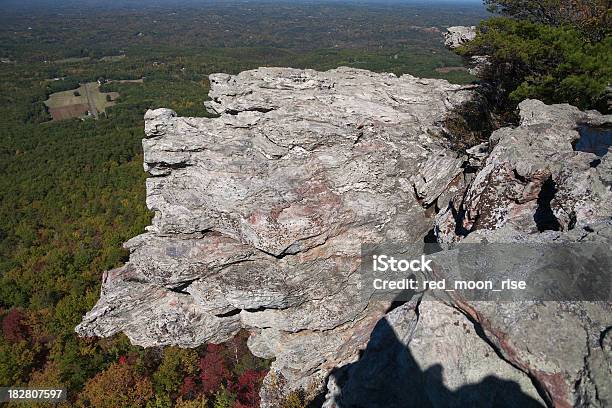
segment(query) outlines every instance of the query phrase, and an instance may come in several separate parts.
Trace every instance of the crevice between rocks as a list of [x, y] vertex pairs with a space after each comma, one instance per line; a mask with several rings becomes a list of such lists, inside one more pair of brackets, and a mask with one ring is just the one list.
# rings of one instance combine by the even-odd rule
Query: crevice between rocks
[[488, 141], [492, 132], [500, 127], [494, 120], [487, 97], [481, 92], [470, 100], [453, 109], [446, 117], [442, 123], [443, 136], [448, 142], [451, 149], [459, 152], [465, 154], [468, 149], [483, 142]]
[[412, 182], [413, 192], [414, 196], [418, 203], [425, 211], [425, 217], [430, 218], [439, 212], [440, 210], [438, 206], [438, 200], [439, 196], [432, 200], [432, 202], [428, 204], [425, 202], [425, 198], [420, 195], [417, 188], [416, 184]]
[[199, 279], [191, 279], [170, 287], [166, 287], [169, 291], [180, 294], [191, 296], [191, 294], [185, 290], [193, 283]]
[[174, 163], [160, 162], [148, 162], [144, 164], [147, 166], [146, 170], [150, 177], [153, 178], [165, 177], [169, 175], [172, 171], [177, 170], [188, 168], [193, 166], [192, 164], [185, 162]]
[[561, 226], [558, 220], [554, 214], [551, 207], [551, 203], [557, 192], [556, 185], [551, 175], [542, 185], [537, 201], [537, 208], [533, 217], [539, 232], [550, 231], [560, 231]]
[[599, 340], [599, 344], [602, 349], [605, 349], [605, 345], [604, 342], [606, 337], [612, 330], [612, 326], [609, 326], [600, 332]]
[[303, 242], [310, 239], [316, 238], [324, 234], [325, 232], [318, 233], [308, 236], [301, 238], [285, 248], [278, 254], [273, 253], [265, 250], [258, 247], [253, 246], [256, 250], [262, 253], [280, 260], [288, 256], [293, 256], [301, 253], [303, 254], [322, 246], [326, 244], [328, 240], [333, 237], [328, 236], [321, 242], [303, 249], [298, 250], [294, 251], [289, 250], [297, 243]]
[[215, 317], [222, 318], [232, 317], [235, 316], [239, 315], [242, 311], [242, 309], [236, 308], [238, 309], [233, 309], [227, 312], [218, 314], [215, 314]]
[[460, 207], [458, 211], [451, 202], [450, 207], [453, 217], [455, 220], [455, 233], [456, 235], [464, 238], [468, 236], [472, 232], [476, 229], [473, 227], [469, 229], [465, 228], [464, 223], [465, 218], [466, 214], [466, 210]]
[[[385, 315], [402, 306], [407, 303], [411, 302], [416, 296], [418, 297], [416, 306], [415, 307], [415, 312], [418, 318], [418, 311], [417, 309], [421, 302], [422, 296], [426, 291], [404, 290], [393, 300], [389, 306], [385, 311]], [[416, 279], [416, 275], [412, 274], [406, 278], [409, 279]]]
[[252, 108], [240, 109], [242, 110], [234, 109], [225, 109], [225, 113], [232, 115], [237, 115], [242, 112], [252, 112], [267, 113], [272, 111], [276, 109], [277, 108], [271, 107], [250, 107]]
[[148, 163], [146, 164], [150, 167], [155, 167], [174, 170], [187, 168], [192, 166], [192, 165], [186, 162], [173, 163], [163, 162], [151, 162], [153, 163]]

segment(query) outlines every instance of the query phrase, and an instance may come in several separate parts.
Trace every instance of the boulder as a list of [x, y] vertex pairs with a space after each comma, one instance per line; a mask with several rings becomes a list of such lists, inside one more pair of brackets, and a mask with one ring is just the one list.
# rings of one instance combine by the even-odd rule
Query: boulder
[[467, 42], [472, 41], [476, 37], [477, 31], [476, 26], [455, 26], [447, 28], [447, 32], [444, 37], [446, 46], [452, 49], [459, 47]]

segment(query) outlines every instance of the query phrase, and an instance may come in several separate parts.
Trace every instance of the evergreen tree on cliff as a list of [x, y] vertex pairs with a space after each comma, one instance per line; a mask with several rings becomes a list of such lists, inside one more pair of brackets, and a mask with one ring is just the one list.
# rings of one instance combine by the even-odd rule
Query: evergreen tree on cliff
[[488, 64], [479, 72], [482, 78], [493, 85], [499, 103], [503, 109], [511, 110], [523, 99], [536, 98], [548, 103], [569, 103], [584, 109], [597, 109], [603, 112], [608, 111], [608, 91], [612, 78], [612, 39], [610, 27], [610, 0], [484, 0], [489, 10], [500, 15], [481, 23], [476, 39], [458, 50], [466, 57], [488, 55]]

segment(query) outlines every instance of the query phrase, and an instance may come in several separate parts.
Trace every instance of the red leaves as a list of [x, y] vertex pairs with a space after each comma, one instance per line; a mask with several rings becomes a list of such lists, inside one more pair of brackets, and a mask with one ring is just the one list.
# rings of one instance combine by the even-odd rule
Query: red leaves
[[26, 322], [26, 315], [18, 309], [11, 309], [2, 321], [2, 333], [4, 338], [11, 342], [17, 342], [25, 340], [29, 337], [29, 328]]
[[[220, 345], [208, 344], [205, 355], [200, 360], [200, 366], [201, 372], [200, 376], [203, 391], [208, 394], [214, 394], [222, 386], [238, 397], [232, 408], [258, 408], [260, 402], [259, 391], [262, 381], [268, 371], [262, 370], [249, 369], [245, 371], [236, 379], [236, 374], [230, 370], [233, 365], [233, 361], [240, 358], [242, 353], [248, 352], [246, 348], [237, 347], [237, 342], [230, 342], [225, 345]], [[195, 387], [193, 380], [186, 378], [180, 393], [187, 392], [188, 388]]]
[[193, 398], [198, 392], [199, 387], [196, 383], [195, 378], [191, 376], [186, 376], [184, 379], [179, 391], [180, 396], [188, 398]]
[[254, 408], [259, 407], [260, 400], [259, 393], [259, 389], [267, 371], [246, 370], [239, 378], [237, 384], [234, 385], [232, 391], [237, 394], [239, 405], [233, 408]]
[[200, 359], [201, 378], [203, 391], [210, 394], [214, 393], [222, 384], [227, 382], [230, 378], [230, 372], [228, 369], [224, 356], [222, 355], [223, 347], [219, 345], [208, 344], [206, 353], [203, 358]]

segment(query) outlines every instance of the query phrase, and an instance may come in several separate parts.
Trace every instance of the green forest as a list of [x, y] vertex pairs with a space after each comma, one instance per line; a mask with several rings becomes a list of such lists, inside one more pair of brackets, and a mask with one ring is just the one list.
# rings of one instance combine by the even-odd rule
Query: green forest
[[[503, 2], [488, 1], [493, 11], [506, 16], [482, 22], [479, 37], [456, 55], [443, 47], [442, 32], [450, 25], [475, 25], [488, 15], [482, 6], [379, 5], [264, 3], [246, 8], [232, 3], [145, 7], [139, 2], [110, 2], [112, 7], [96, 7], [93, 3], [67, 2], [61, 10], [56, 3], [41, 1], [27, 7], [16, 2], [1, 13], [0, 26], [0, 386], [60, 386], [68, 388], [68, 400], [62, 405], [84, 407], [177, 407], [242, 408], [259, 406], [258, 390], [271, 362], [256, 358], [247, 351], [245, 332], [223, 345], [204, 345], [196, 349], [134, 347], [123, 334], [109, 339], [86, 339], [75, 336], [74, 328], [99, 297], [102, 272], [122, 265], [128, 259], [122, 243], [144, 231], [152, 216], [145, 206], [145, 178], [142, 163], [143, 116], [148, 108], [168, 107], [183, 116], [207, 116], [203, 106], [208, 90], [208, 75], [217, 72], [236, 73], [261, 66], [288, 66], [323, 70], [343, 66], [445, 79], [461, 84], [478, 80], [465, 71], [441, 69], [462, 66], [465, 58], [485, 52], [492, 57], [490, 68], [481, 77], [495, 85], [504, 110], [511, 112], [522, 98], [540, 97], [549, 102], [571, 102], [583, 108], [606, 109], [605, 88], [610, 83], [611, 47], [608, 22], [597, 8], [572, 20], [550, 21], [536, 15], [522, 15]], [[98, 119], [52, 121], [44, 103], [51, 93], [78, 88], [78, 84], [102, 78], [115, 81], [101, 85], [104, 92], [119, 92], [119, 100]], [[291, 408], [307, 406], [299, 392], [278, 405]], [[142, 79], [142, 83], [123, 83], [118, 80]]]

